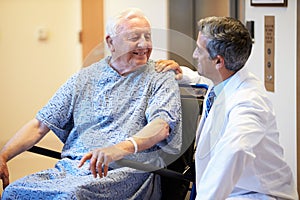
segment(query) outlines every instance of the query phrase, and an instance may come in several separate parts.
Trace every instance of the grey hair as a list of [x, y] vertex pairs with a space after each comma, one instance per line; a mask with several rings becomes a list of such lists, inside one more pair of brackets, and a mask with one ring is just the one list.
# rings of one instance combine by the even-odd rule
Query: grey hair
[[250, 34], [248, 30], [239, 20], [229, 17], [206, 17], [208, 18], [201, 19], [198, 23], [198, 28], [202, 35], [208, 38], [206, 48], [212, 60], [218, 55], [222, 56], [225, 61], [225, 67], [230, 70], [237, 71], [243, 67], [247, 61], [251, 53], [252, 47], [252, 39]]
[[106, 30], [106, 35], [108, 35], [112, 37], [119, 33], [119, 29], [121, 24], [125, 21], [134, 18], [145, 18], [150, 25], [150, 21], [149, 20], [140, 9], [136, 8], [130, 8], [123, 11], [115, 16], [111, 18], [107, 21]]

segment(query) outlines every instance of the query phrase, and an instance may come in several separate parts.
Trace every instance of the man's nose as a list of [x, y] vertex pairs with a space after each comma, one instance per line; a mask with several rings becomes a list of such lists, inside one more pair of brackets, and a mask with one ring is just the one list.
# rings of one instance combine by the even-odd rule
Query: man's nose
[[140, 48], [147, 47], [148, 46], [148, 42], [146, 38], [144, 37], [146, 36], [141, 36], [139, 40], [138, 41], [138, 45], [136, 45]]

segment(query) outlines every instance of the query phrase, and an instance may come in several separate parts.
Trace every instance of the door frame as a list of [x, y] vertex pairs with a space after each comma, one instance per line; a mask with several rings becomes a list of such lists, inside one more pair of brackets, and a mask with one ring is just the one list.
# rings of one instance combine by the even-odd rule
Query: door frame
[[[296, 110], [297, 136], [296, 134], [297, 140], [297, 144], [296, 142], [297, 150], [297, 186], [298, 186], [300, 186], [300, 145], [300, 106], [298, 106], [300, 103], [300, 59], [299, 61], [300, 53], [300, 8], [300, 1], [297, 1], [297, 45], [297, 50], [296, 55], [297, 53], [296, 62], [296, 106]], [[299, 187], [297, 187], [298, 192], [300, 195], [300, 192]]]
[[[103, 18], [104, 20], [104, 10], [103, 6], [104, 6], [103, 0], [81, 0], [81, 9], [82, 13], [81, 16], [82, 28], [80, 34], [80, 41], [82, 45], [82, 53], [83, 65], [86, 66], [93, 63], [96, 59], [86, 59], [91, 53], [94, 49], [100, 45], [103, 47], [104, 31]], [[102, 48], [101, 52], [104, 54], [104, 50]], [[99, 56], [100, 57], [104, 55]]]

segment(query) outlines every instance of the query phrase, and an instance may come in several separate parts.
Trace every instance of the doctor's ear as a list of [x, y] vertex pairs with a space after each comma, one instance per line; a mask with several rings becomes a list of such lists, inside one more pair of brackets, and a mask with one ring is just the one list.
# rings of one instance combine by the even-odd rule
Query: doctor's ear
[[215, 61], [216, 67], [219, 68], [226, 66], [225, 65], [224, 58], [222, 56], [218, 55], [217, 55], [214, 61]]
[[217, 55], [214, 60], [215, 62], [215, 64], [220, 64], [224, 63], [224, 58], [222, 56], [218, 55]]

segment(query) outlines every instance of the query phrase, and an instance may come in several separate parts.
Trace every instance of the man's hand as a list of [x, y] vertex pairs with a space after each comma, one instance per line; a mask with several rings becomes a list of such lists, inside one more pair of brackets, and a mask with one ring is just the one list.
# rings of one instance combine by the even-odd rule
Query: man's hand
[[171, 70], [174, 70], [176, 75], [175, 74], [175, 79], [177, 80], [181, 80], [183, 75], [182, 76], [182, 71], [178, 63], [173, 60], [158, 60], [156, 63], [156, 64], [155, 68], [157, 72], [163, 72]]
[[2, 181], [3, 187], [3, 191], [9, 184], [9, 174], [7, 164], [3, 159], [0, 159], [0, 177]]
[[[81, 167], [88, 160], [90, 160], [90, 164], [89, 168], [96, 179], [98, 173], [100, 178], [107, 176], [108, 168], [110, 163], [114, 161], [119, 160], [124, 157], [124, 156], [129, 154], [132, 153], [122, 149], [120, 145], [113, 145], [115, 146], [111, 146], [104, 148], [100, 148], [88, 153], [81, 159], [78, 167]], [[119, 144], [123, 143], [127, 145], [129, 144], [129, 146], [132, 145], [130, 141], [126, 141], [119, 143]]]

